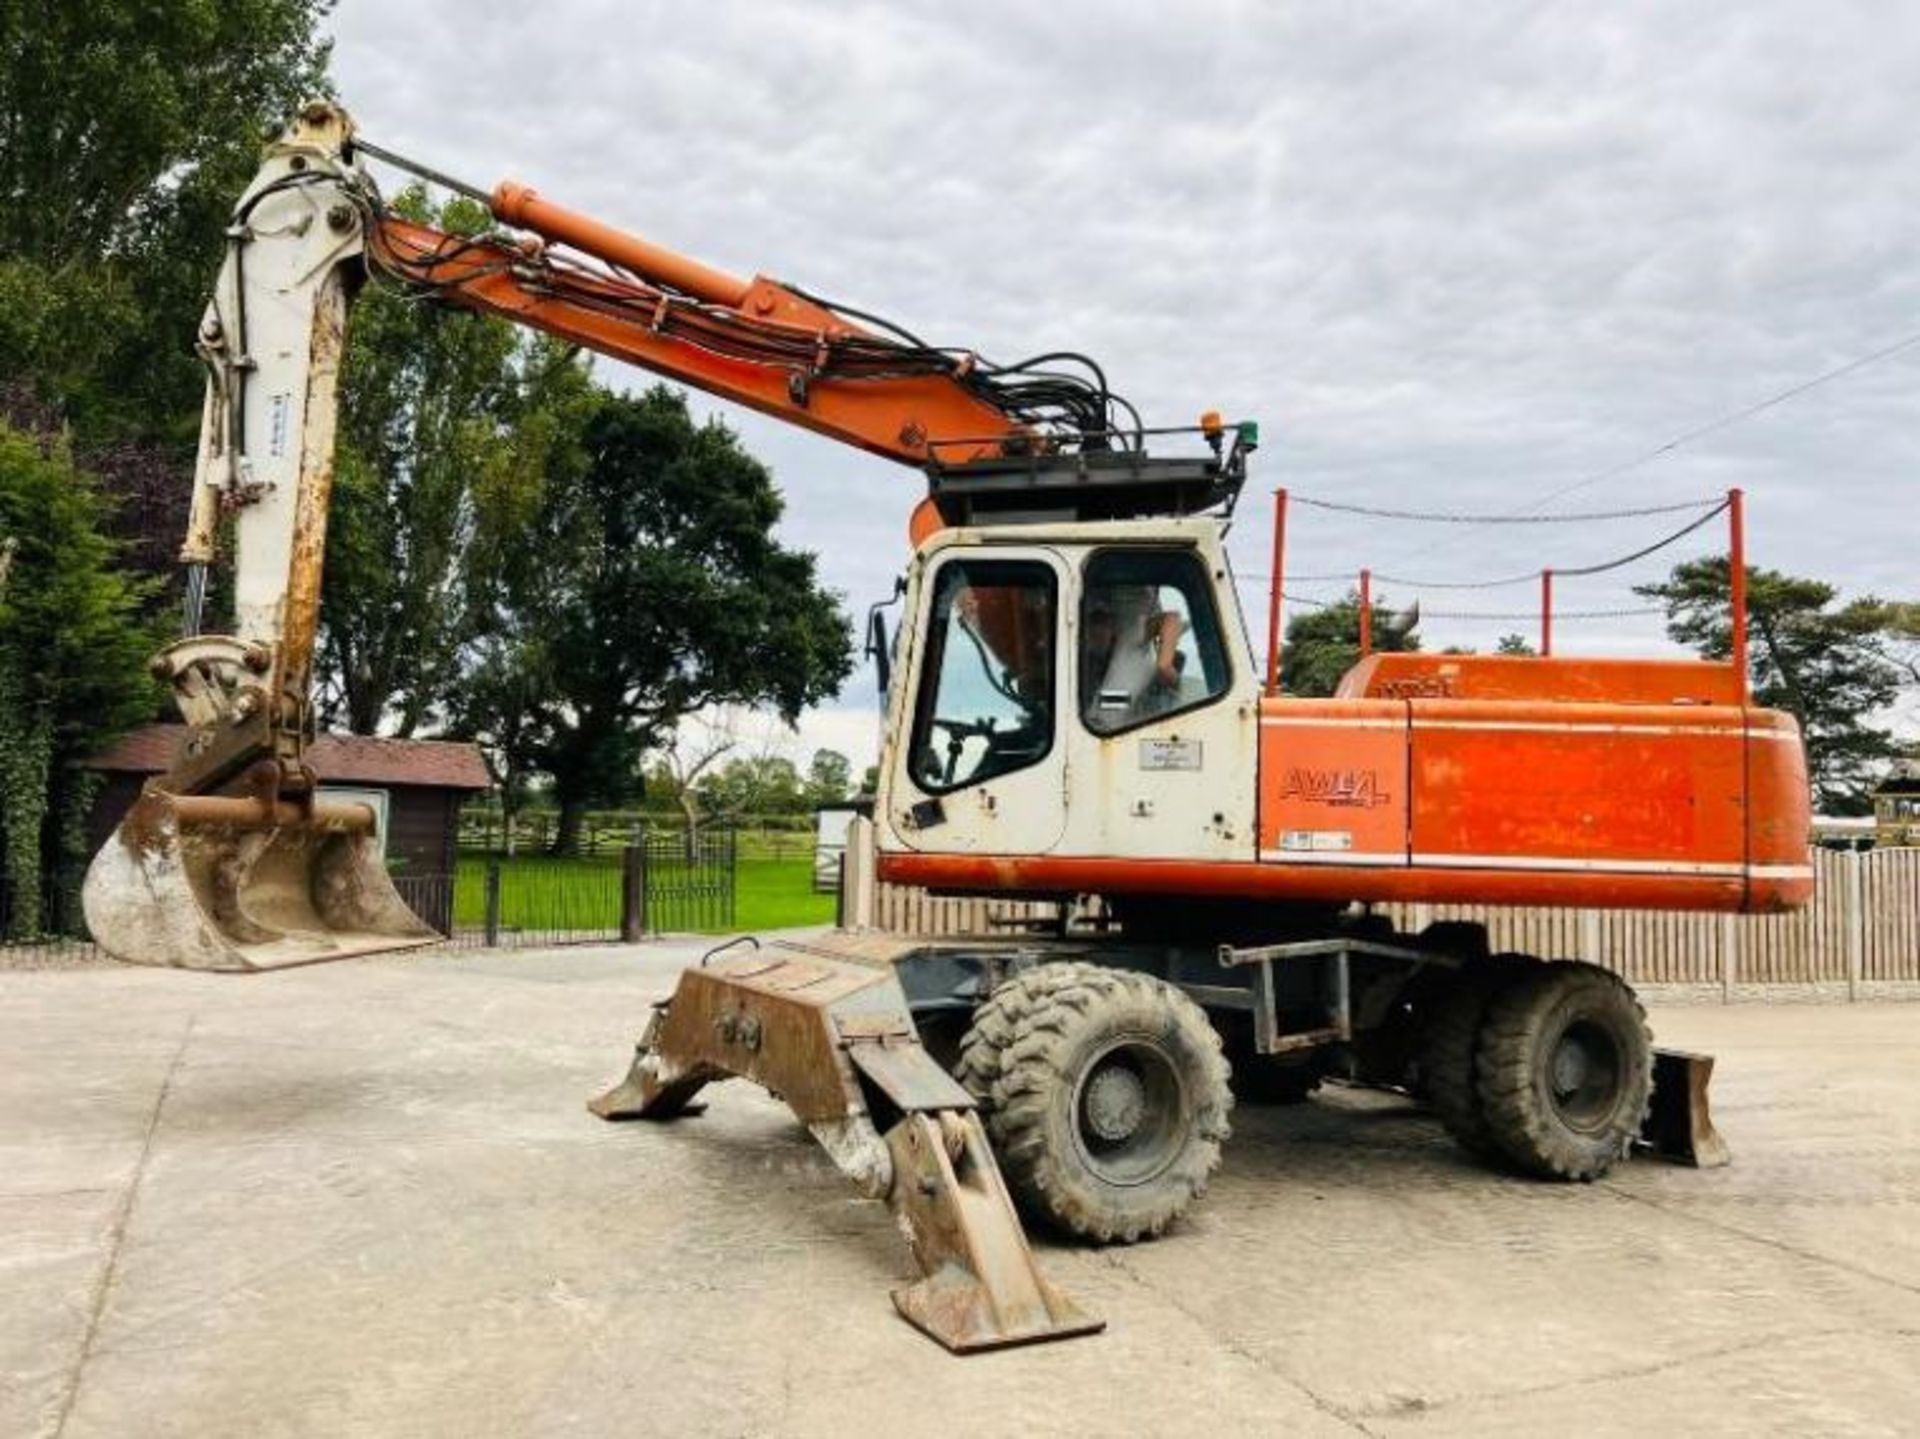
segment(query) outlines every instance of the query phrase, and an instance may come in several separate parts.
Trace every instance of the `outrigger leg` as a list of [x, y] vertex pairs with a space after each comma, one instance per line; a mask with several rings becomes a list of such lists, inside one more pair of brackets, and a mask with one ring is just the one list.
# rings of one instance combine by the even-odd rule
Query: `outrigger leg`
[[674, 1118], [706, 1083], [735, 1076], [751, 1079], [785, 1100], [840, 1167], [869, 1197], [886, 1199], [924, 1277], [892, 1293], [900, 1314], [949, 1349], [962, 1353], [1096, 1333], [1105, 1323], [1087, 1316], [1039, 1274], [970, 1095], [924, 1051], [892, 968], [825, 957], [816, 951], [769, 949], [724, 957], [683, 973], [673, 997], [655, 1009], [626, 1080], [588, 1106], [604, 1119]]

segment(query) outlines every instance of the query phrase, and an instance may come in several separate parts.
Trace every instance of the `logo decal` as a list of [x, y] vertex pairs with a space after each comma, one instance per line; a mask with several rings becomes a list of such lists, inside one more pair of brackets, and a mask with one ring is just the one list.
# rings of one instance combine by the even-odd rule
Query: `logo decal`
[[1300, 800], [1307, 803], [1350, 808], [1366, 808], [1386, 805], [1392, 801], [1379, 782], [1377, 772], [1373, 770], [1321, 769], [1294, 767], [1287, 770], [1281, 790], [1282, 800]]

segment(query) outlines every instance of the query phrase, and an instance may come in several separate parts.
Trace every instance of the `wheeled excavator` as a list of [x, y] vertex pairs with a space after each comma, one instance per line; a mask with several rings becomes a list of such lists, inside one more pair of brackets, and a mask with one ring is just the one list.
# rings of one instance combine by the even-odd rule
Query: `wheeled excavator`
[[[1364, 658], [1328, 700], [1289, 697], [1255, 664], [1222, 539], [1259, 433], [1209, 414], [1191, 431], [1148, 430], [1091, 363], [1063, 354], [1002, 367], [768, 277], [740, 279], [511, 185], [479, 192], [367, 142], [340, 108], [316, 102], [272, 146], [240, 202], [198, 345], [210, 371], [187, 537], [186, 634], [154, 660], [190, 730], [93, 863], [83, 894], [92, 934], [120, 960], [205, 970], [265, 971], [433, 943], [383, 870], [369, 808], [321, 800], [307, 756], [340, 361], [353, 294], [367, 280], [524, 325], [896, 461], [923, 475], [897, 633], [874, 648], [888, 674], [877, 797], [853, 849], [878, 879], [948, 894], [1055, 901], [1062, 920], [1024, 932], [927, 938], [852, 926], [817, 938], [733, 944], [684, 974], [647, 1022], [626, 1079], [591, 1105], [603, 1118], [673, 1117], [708, 1083], [743, 1076], [782, 1096], [846, 1175], [892, 1208], [923, 1277], [893, 1294], [902, 1315], [956, 1352], [1083, 1334], [1100, 1327], [1035, 1266], [1019, 1217], [1096, 1244], [1158, 1236], [1206, 1191], [1239, 1094], [1301, 1095], [1328, 1075], [1422, 1094], [1466, 1147], [1511, 1171], [1591, 1181], [1639, 1143], [1703, 1164], [1725, 1157], [1705, 1106], [1710, 1059], [1657, 1051], [1631, 989], [1599, 966], [1490, 952], [1484, 927], [1449, 922], [1401, 933], [1373, 909], [1382, 902], [1568, 905], [1755, 913], [1795, 908], [1810, 897], [1808, 785], [1795, 721], [1749, 703], [1742, 663], [1400, 654]], [[390, 213], [365, 167], [372, 158], [483, 199], [500, 228], [465, 238]], [[233, 534], [234, 633], [202, 633], [206, 576], [224, 520]]]

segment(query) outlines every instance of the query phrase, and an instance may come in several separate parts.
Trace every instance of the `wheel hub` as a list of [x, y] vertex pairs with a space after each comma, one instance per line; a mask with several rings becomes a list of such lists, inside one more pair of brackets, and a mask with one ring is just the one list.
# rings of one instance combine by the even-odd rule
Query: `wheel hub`
[[1107, 1064], [1089, 1079], [1085, 1093], [1085, 1116], [1088, 1127], [1099, 1139], [1111, 1143], [1127, 1140], [1138, 1129], [1146, 1108], [1145, 1088], [1138, 1075], [1128, 1068], [1117, 1064]]
[[1563, 1098], [1576, 1092], [1585, 1081], [1589, 1068], [1589, 1061], [1584, 1046], [1563, 1037], [1554, 1054], [1552, 1070], [1553, 1085], [1557, 1094]]
[[1574, 1129], [1583, 1131], [1606, 1123], [1618, 1098], [1624, 1075], [1623, 1060], [1619, 1045], [1604, 1026], [1589, 1019], [1577, 1019], [1562, 1032], [1548, 1056], [1545, 1075], [1552, 1103], [1562, 1120]]

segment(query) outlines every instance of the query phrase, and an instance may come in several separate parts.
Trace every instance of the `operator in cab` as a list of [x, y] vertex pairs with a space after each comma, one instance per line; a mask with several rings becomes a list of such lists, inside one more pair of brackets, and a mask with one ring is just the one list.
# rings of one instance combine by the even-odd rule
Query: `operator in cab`
[[1182, 660], [1178, 647], [1186, 628], [1184, 618], [1163, 606], [1156, 586], [1120, 584], [1089, 590], [1082, 659], [1084, 719], [1096, 733], [1118, 730], [1174, 706], [1179, 695]]

